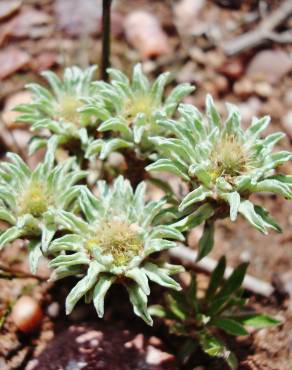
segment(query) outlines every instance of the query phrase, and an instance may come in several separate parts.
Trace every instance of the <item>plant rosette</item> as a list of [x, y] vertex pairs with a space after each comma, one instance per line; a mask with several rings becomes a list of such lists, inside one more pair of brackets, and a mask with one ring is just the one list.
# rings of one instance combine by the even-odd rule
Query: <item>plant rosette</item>
[[108, 187], [104, 181], [98, 181], [98, 197], [94, 196], [88, 189], [81, 189], [80, 206], [84, 219], [69, 212], [60, 211], [57, 218], [58, 226], [69, 233], [55, 240], [50, 244], [49, 252], [55, 257], [50, 262], [50, 267], [54, 269], [52, 279], [57, 280], [68, 276], [86, 273], [69, 294], [66, 300], [66, 311], [68, 315], [82, 296], [86, 296], [87, 301], [92, 301], [100, 318], [104, 315], [104, 299], [107, 292], [113, 283], [122, 283], [127, 289], [135, 314], [139, 316], [147, 323], [152, 325], [152, 320], [147, 309], [147, 297], [150, 293], [148, 279], [170, 289], [181, 290], [180, 286], [170, 275], [183, 271], [183, 267], [148, 259], [150, 255], [175, 246], [177, 242], [166, 239], [184, 240], [182, 234], [173, 227], [159, 224], [158, 219], [165, 201], [145, 203], [145, 183], [140, 183], [134, 193], [129, 181], [120, 176], [114, 182], [112, 188]]
[[159, 121], [160, 125], [173, 134], [172, 138], [167, 138], [159, 136], [150, 138], [160, 155], [158, 160], [146, 168], [149, 171], [164, 171], [177, 175], [189, 184], [191, 190], [182, 200], [178, 208], [182, 219], [173, 225], [183, 232], [205, 221], [204, 233], [200, 243], [200, 259], [209, 253], [213, 245], [214, 221], [229, 214], [232, 221], [236, 220], [238, 213], [242, 215], [255, 228], [265, 234], [270, 227], [280, 233], [281, 229], [264, 208], [258, 205], [254, 205], [249, 198], [251, 194], [261, 192], [270, 192], [281, 195], [288, 199], [292, 198], [292, 176], [287, 176], [275, 173], [275, 169], [292, 158], [292, 153], [287, 151], [273, 152], [274, 145], [286, 135], [280, 132], [273, 133], [263, 138], [259, 136], [267, 127], [270, 121], [268, 116], [259, 119], [255, 118], [245, 132], [241, 127], [239, 110], [231, 104], [227, 105], [229, 115], [224, 123], [221, 118], [213, 103], [211, 96], [207, 96], [206, 103], [206, 112], [207, 120], [193, 105], [181, 104], [179, 110], [181, 117], [177, 120], [164, 119]]
[[[97, 67], [93, 66], [83, 70], [78, 67], [75, 66], [66, 68], [62, 80], [56, 74], [51, 71], [45, 71], [41, 74], [47, 81], [49, 85], [48, 89], [36, 83], [31, 83], [26, 86], [33, 94], [32, 102], [19, 105], [14, 109], [22, 114], [18, 118], [18, 120], [29, 124], [33, 132], [41, 133], [45, 130], [49, 131], [50, 137], [35, 136], [31, 142], [29, 149], [30, 155], [42, 147], [47, 147], [53, 154], [58, 145], [76, 146], [76, 142], [80, 149], [85, 151], [89, 141], [92, 141], [96, 132], [96, 128], [101, 121], [109, 118], [107, 111], [104, 109], [102, 99], [98, 98], [98, 94], [93, 84], [92, 80]], [[85, 108], [86, 105], [85, 100], [95, 95], [96, 108], [93, 112]]]
[[7, 156], [11, 162], [0, 162], [0, 219], [8, 223], [11, 226], [0, 235], [0, 249], [8, 243], [20, 238], [28, 238], [30, 241], [29, 247], [30, 253], [30, 266], [32, 271], [36, 272], [38, 260], [42, 253], [46, 251], [50, 242], [54, 236], [57, 228], [54, 220], [57, 210], [62, 209], [72, 209], [82, 187], [83, 186], [75, 184], [86, 176], [87, 172], [79, 170], [73, 157], [63, 163], [53, 167], [53, 162], [48, 160], [38, 165], [36, 169], [32, 171], [23, 161], [19, 156], [13, 153], [8, 153]]
[[[195, 88], [188, 84], [181, 84], [174, 88], [166, 98], [164, 90], [170, 75], [168, 72], [161, 74], [152, 84], [142, 71], [142, 64], [138, 64], [134, 67], [131, 82], [127, 76], [117, 69], [109, 69], [108, 72], [111, 78], [111, 82], [107, 83], [103, 81], [93, 82], [103, 99], [107, 108], [109, 118], [98, 127], [98, 131], [102, 133], [111, 132], [111, 137], [107, 139], [97, 139], [89, 144], [86, 154], [87, 158], [98, 154], [101, 159], [105, 159], [111, 152], [126, 149], [134, 151], [137, 157], [143, 159], [153, 155], [154, 149], [153, 145], [148, 137], [166, 133], [164, 128], [156, 123], [163, 118], [171, 118], [175, 113], [178, 105], [182, 98], [192, 92]], [[99, 101], [94, 97], [88, 99], [88, 110], [98, 109]]]

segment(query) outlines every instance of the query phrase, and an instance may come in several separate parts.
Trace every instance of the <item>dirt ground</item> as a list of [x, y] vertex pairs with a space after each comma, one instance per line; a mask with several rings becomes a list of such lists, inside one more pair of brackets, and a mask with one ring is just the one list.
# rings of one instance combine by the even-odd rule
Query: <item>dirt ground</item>
[[[292, 130], [292, 18], [279, 11], [287, 2], [278, 0], [232, 0], [164, 0], [113, 0], [112, 25], [112, 65], [129, 72], [133, 64], [142, 59], [144, 70], [153, 77], [165, 70], [172, 71], [172, 85], [186, 81], [196, 85], [196, 92], [185, 100], [203, 109], [206, 92], [213, 95], [220, 110], [224, 113], [226, 101], [238, 104], [245, 125], [254, 116], [269, 114], [273, 118], [269, 132], [284, 131], [288, 135], [276, 148], [291, 150]], [[105, 353], [101, 365], [87, 368], [123, 370], [117, 365], [133, 355], [135, 360], [124, 369], [178, 369], [172, 354], [172, 344], [162, 331], [145, 329], [128, 311], [127, 305], [116, 309], [115, 302], [120, 302], [113, 291], [108, 303], [109, 308], [103, 324], [97, 320], [90, 308], [80, 305], [69, 318], [65, 318], [62, 299], [71, 282], [67, 282], [59, 289], [46, 281], [49, 275], [44, 261], [37, 279], [29, 275], [26, 253], [20, 240], [0, 253], [0, 369], [53, 369], [65, 368], [66, 358], [55, 367], [43, 366], [54, 357], [54, 347], [46, 346], [55, 336], [60, 344], [75, 340], [78, 336], [59, 337], [80, 330], [71, 328], [82, 323], [91, 330], [104, 332]], [[30, 81], [40, 81], [39, 72], [45, 69], [60, 71], [66, 66], [76, 64], [83, 66], [100, 62], [101, 44], [101, 0], [13, 0], [0, 2], [0, 157], [4, 157], [7, 150], [19, 152], [33, 166], [41, 159], [40, 153], [27, 159], [26, 150], [31, 134], [23, 125], [15, 123], [16, 115], [10, 111], [11, 107], [28, 98], [23, 86]], [[252, 306], [283, 319], [284, 324], [276, 328], [258, 331], [248, 338], [228, 339], [239, 359], [239, 369], [292, 370], [292, 204], [275, 196], [261, 195], [257, 200], [271, 212], [284, 230], [282, 234], [272, 232], [267, 236], [261, 235], [242, 220], [235, 222], [221, 221], [217, 226], [215, 247], [210, 256], [216, 260], [225, 253], [229, 266], [235, 266], [242, 261], [250, 262], [248, 273], [275, 286], [275, 293], [269, 299], [250, 294]], [[33, 336], [25, 336], [19, 333], [9, 315], [14, 302], [23, 294], [30, 294], [42, 303], [44, 318], [40, 328]], [[147, 54], [136, 42], [134, 33], [141, 31], [129, 27], [129, 17], [134, 11], [148, 11], [159, 26], [155, 32], [142, 24], [143, 32], [158, 41], [156, 51]], [[136, 354], [117, 352], [115, 366], [107, 367], [110, 346], [122, 346], [139, 334], [143, 335], [143, 345]], [[157, 338], [159, 351], [169, 355], [164, 365], [150, 365], [143, 362], [149, 348], [154, 346], [152, 337]], [[201, 356], [193, 369], [225, 369], [223, 360], [210, 361]], [[264, 29], [270, 27], [271, 39], [257, 37]], [[191, 239], [191, 247], [196, 249], [199, 232], [199, 228]], [[292, 176], [292, 164], [288, 163], [280, 170]], [[116, 334], [109, 343], [114, 322], [122, 335]], [[243, 45], [241, 35], [248, 33], [247, 42]], [[278, 10], [278, 24], [274, 24], [273, 16]], [[72, 365], [68, 370], [81, 368]], [[76, 351], [72, 344], [71, 351]]]

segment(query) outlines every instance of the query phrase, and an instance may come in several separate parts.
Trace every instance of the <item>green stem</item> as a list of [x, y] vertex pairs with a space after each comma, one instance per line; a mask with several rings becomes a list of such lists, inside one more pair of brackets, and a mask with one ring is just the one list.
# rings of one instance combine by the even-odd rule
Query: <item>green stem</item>
[[105, 81], [109, 80], [108, 79], [108, 75], [107, 70], [109, 68], [110, 64], [110, 39], [111, 33], [110, 35], [111, 29], [110, 31], [111, 21], [110, 22], [111, 14], [111, 8], [112, 0], [103, 0], [103, 7], [102, 24], [103, 28], [102, 41], [102, 57], [101, 78]]

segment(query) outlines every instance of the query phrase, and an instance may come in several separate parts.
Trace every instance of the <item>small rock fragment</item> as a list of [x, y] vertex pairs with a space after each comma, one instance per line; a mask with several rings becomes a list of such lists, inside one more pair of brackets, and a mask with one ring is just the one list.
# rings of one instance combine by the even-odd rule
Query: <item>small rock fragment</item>
[[2, 0], [0, 3], [0, 20], [2, 20], [8, 17], [14, 13], [20, 8], [22, 1], [20, 0]]
[[2, 115], [2, 118], [4, 122], [7, 126], [9, 128], [23, 127], [27, 127], [27, 125], [20, 122], [17, 122], [17, 117], [21, 114], [18, 112], [13, 111], [13, 110], [17, 105], [24, 104], [31, 102], [32, 98], [32, 96], [30, 92], [26, 91], [20, 91], [10, 96], [6, 99]]
[[256, 54], [251, 61], [248, 66], [247, 71], [247, 76], [251, 77], [254, 79], [263, 80], [273, 84], [276, 83], [290, 71], [292, 70], [292, 60], [287, 53], [281, 50], [263, 50]]
[[283, 117], [282, 121], [282, 125], [289, 136], [291, 140], [292, 138], [292, 110], [291, 110], [286, 113], [287, 114]]
[[81, 335], [76, 338], [76, 342], [80, 344], [82, 344], [86, 342], [91, 341], [93, 339], [101, 340], [103, 336], [102, 332], [100, 331], [93, 330], [86, 332], [87, 333]]
[[150, 365], [161, 365], [166, 362], [175, 360], [174, 359], [174, 357], [172, 354], [165, 352], [162, 351], [150, 345], [147, 348], [146, 359], [146, 363], [148, 363]]
[[163, 30], [160, 23], [156, 17], [152, 14], [148, 12], [140, 10], [134, 11], [127, 16], [124, 23], [124, 28], [127, 40], [134, 48], [138, 50], [141, 58], [146, 59], [156, 57], [170, 53], [172, 49], [170, 43], [166, 34]]
[[21, 332], [25, 333], [30, 333], [38, 329], [41, 323], [43, 317], [43, 313], [39, 303], [29, 296], [21, 296], [16, 303], [13, 308], [11, 314], [11, 318], [14, 323]]
[[197, 23], [199, 15], [205, 3], [205, 0], [181, 0], [174, 6], [174, 15], [175, 23], [180, 32], [191, 33], [195, 23]]
[[1, 50], [0, 53], [0, 80], [1, 80], [9, 76], [22, 68], [27, 65], [30, 59], [30, 58], [29, 54], [22, 50], [14, 47], [8, 47], [6, 48]]
[[54, 3], [54, 10], [56, 15], [58, 27], [68, 35], [73, 37], [77, 37], [81, 35], [86, 35], [97, 34], [100, 30], [100, 25], [102, 13], [102, 1], [98, 0], [56, 0]]
[[48, 315], [53, 318], [56, 318], [59, 314], [60, 310], [60, 306], [58, 302], [53, 302], [48, 306], [47, 311]]

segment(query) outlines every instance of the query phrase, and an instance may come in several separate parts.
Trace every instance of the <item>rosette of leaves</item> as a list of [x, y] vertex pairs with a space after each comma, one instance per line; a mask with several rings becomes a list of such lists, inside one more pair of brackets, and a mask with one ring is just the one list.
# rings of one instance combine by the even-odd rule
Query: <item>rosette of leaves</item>
[[[190, 84], [183, 84], [176, 86], [166, 98], [164, 92], [169, 76], [168, 72], [161, 74], [152, 84], [142, 71], [141, 63], [134, 67], [131, 82], [127, 76], [117, 69], [109, 69], [108, 72], [111, 78], [111, 83], [100, 81], [94, 83], [97, 89], [102, 96], [109, 111], [109, 117], [98, 127], [98, 131], [103, 133], [110, 131], [112, 136], [108, 139], [99, 139], [94, 141], [89, 145], [86, 154], [88, 158], [99, 153], [100, 158], [104, 159], [113, 151], [124, 149], [132, 149], [138, 157], [144, 159], [148, 156], [153, 153], [153, 145], [149, 137], [161, 134], [164, 135], [165, 131], [163, 127], [158, 125], [157, 121], [162, 118], [169, 118], [173, 116], [176, 111], [177, 106], [183, 97], [187, 95], [195, 89]], [[99, 103], [94, 97], [88, 100], [88, 110], [95, 110]]]
[[17, 120], [27, 123], [31, 126], [31, 130], [35, 132], [46, 129], [50, 132], [50, 137], [40, 137], [36, 136], [32, 141], [30, 147], [30, 154], [38, 149], [47, 145], [52, 152], [55, 150], [57, 145], [65, 144], [69, 146], [85, 148], [89, 141], [89, 137], [96, 132], [96, 128], [101, 119], [103, 120], [108, 118], [108, 113], [103, 107], [102, 100], [97, 97], [95, 98], [96, 106], [93, 114], [85, 108], [84, 99], [96, 94], [96, 89], [93, 85], [92, 80], [97, 67], [93, 66], [83, 70], [78, 67], [74, 66], [65, 69], [62, 80], [53, 71], [46, 71], [42, 72], [42, 76], [46, 79], [49, 85], [48, 89], [36, 83], [31, 83], [27, 85], [27, 89], [32, 92], [33, 96], [32, 102], [19, 105], [14, 109], [21, 113]]
[[81, 274], [82, 278], [70, 292], [66, 300], [66, 313], [70, 314], [78, 301], [85, 295], [87, 302], [92, 300], [99, 317], [103, 317], [105, 295], [113, 283], [119, 283], [125, 286], [127, 290], [136, 315], [140, 316], [146, 323], [152, 325], [152, 320], [147, 309], [147, 297], [150, 293], [149, 280], [171, 289], [180, 290], [180, 286], [170, 275], [182, 271], [183, 267], [149, 259], [150, 254], [174, 247], [177, 243], [167, 239], [183, 240], [183, 235], [171, 226], [159, 225], [158, 217], [165, 201], [145, 203], [145, 183], [140, 183], [134, 193], [129, 181], [120, 176], [115, 181], [112, 188], [108, 187], [104, 181], [98, 181], [98, 197], [94, 196], [88, 189], [81, 189], [80, 204], [84, 218], [79, 217], [70, 212], [60, 211], [57, 220], [60, 227], [67, 231], [66, 235], [54, 240], [50, 245], [50, 253], [57, 256], [51, 260], [50, 265], [54, 270], [52, 279], [57, 280], [72, 275]]
[[181, 116], [179, 120], [161, 120], [160, 125], [174, 134], [172, 138], [157, 137], [150, 139], [156, 146], [160, 153], [160, 159], [147, 167], [147, 171], [166, 171], [179, 176], [190, 185], [190, 191], [182, 200], [178, 209], [184, 217], [174, 225], [181, 230], [186, 230], [206, 221], [203, 237], [200, 242], [200, 251], [199, 258], [205, 256], [211, 249], [213, 245], [214, 223], [216, 219], [230, 215], [230, 220], [235, 221], [239, 212], [255, 228], [266, 235], [268, 227], [280, 232], [280, 228], [277, 224], [269, 215], [267, 210], [249, 200], [251, 194], [259, 192], [270, 192], [281, 195], [291, 200], [292, 177], [274, 173], [276, 168], [292, 158], [292, 154], [287, 151], [273, 152], [273, 146], [286, 135], [278, 131], [261, 139], [260, 134], [266, 129], [270, 121], [268, 116], [259, 119], [254, 118], [250, 126], [244, 131], [241, 126], [239, 110], [233, 105], [227, 104], [229, 115], [224, 123], [221, 118], [213, 103], [211, 96], [207, 96], [206, 103], [206, 118], [192, 105], [180, 105], [179, 110]]
[[241, 287], [245, 274], [247, 268], [247, 264], [243, 263], [236, 268], [227, 280], [223, 280], [226, 267], [226, 261], [224, 256], [219, 261], [210, 278], [209, 284], [204, 294], [198, 294], [197, 285], [195, 275], [192, 275], [191, 283], [183, 291], [177, 292], [170, 292], [165, 295], [165, 305], [156, 305], [149, 308], [150, 312], [155, 316], [162, 318], [169, 329], [170, 333], [185, 339], [179, 342], [182, 344], [178, 352], [180, 360], [185, 364], [191, 361], [191, 357], [197, 350], [199, 346], [208, 356], [223, 357], [231, 369], [237, 369], [237, 361], [235, 356], [226, 346], [220, 335], [220, 331], [236, 336], [249, 335], [247, 328], [259, 329], [281, 324], [279, 320], [264, 314], [260, 314], [253, 312], [245, 306], [248, 300], [242, 297], [243, 290]]
[[78, 170], [73, 157], [65, 162], [54, 167], [52, 161], [46, 161], [38, 165], [36, 169], [32, 171], [23, 161], [19, 156], [13, 153], [8, 153], [7, 156], [11, 162], [0, 162], [0, 219], [8, 223], [11, 226], [0, 235], [0, 249], [10, 242], [18, 238], [29, 239], [30, 261], [31, 271], [36, 272], [38, 260], [42, 253], [46, 251], [49, 243], [53, 238], [57, 228], [54, 219], [56, 211], [60, 209], [71, 209], [79, 194], [82, 185], [75, 185], [79, 180], [86, 176], [86, 172]]

